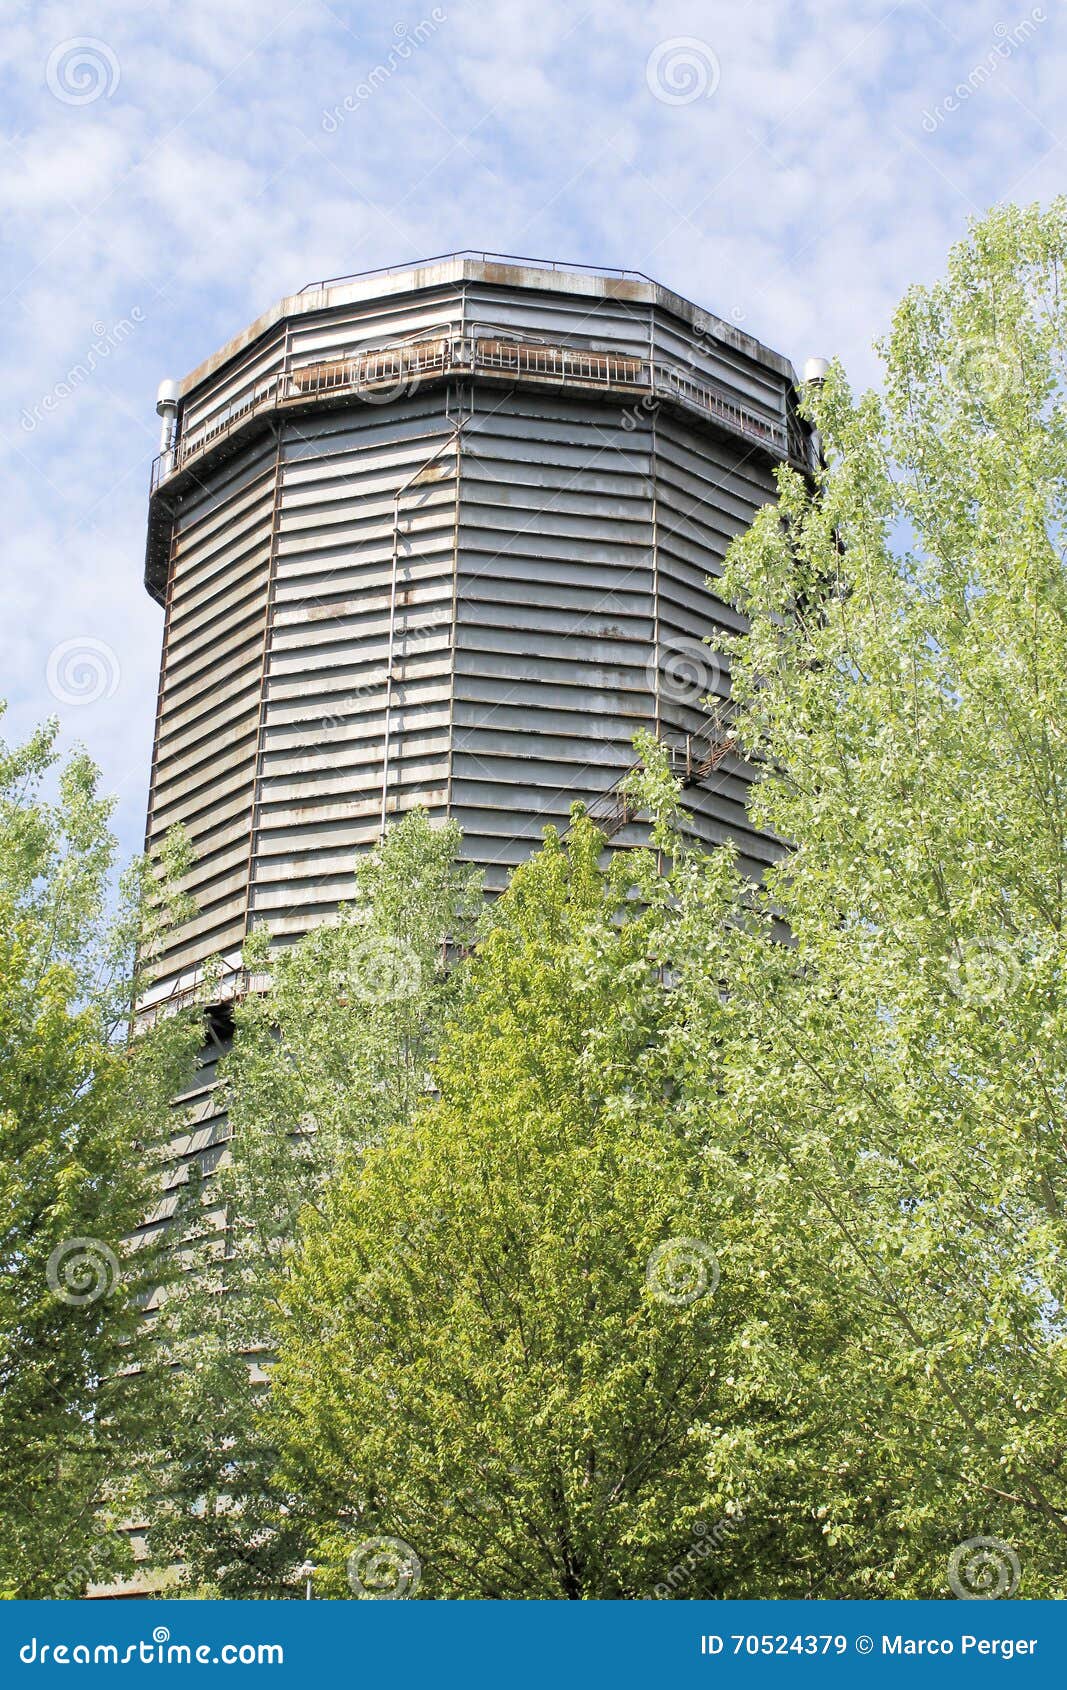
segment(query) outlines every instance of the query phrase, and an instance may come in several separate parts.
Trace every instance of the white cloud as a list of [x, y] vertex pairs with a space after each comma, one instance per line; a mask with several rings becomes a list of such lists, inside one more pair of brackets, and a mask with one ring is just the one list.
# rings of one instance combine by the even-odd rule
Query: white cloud
[[[6, 75], [0, 203], [7, 340], [0, 459], [7, 522], [4, 687], [13, 704], [8, 733], [48, 714], [47, 657], [59, 642], [82, 636], [110, 644], [122, 674], [114, 696], [61, 711], [67, 732], [87, 742], [120, 792], [125, 845], [140, 842], [161, 616], [141, 588], [147, 469], [155, 444], [154, 390], [161, 376], [184, 373], [278, 297], [312, 279], [470, 245], [639, 268], [744, 325], [798, 361], [812, 351], [840, 353], [860, 381], [876, 374], [870, 346], [907, 283], [934, 275], [969, 215], [1002, 198], [1054, 193], [1063, 167], [1056, 130], [1067, 55], [1057, 8], [966, 103], [928, 135], [921, 119], [1030, 8], [989, 1], [764, 0], [756, 6], [633, 0], [441, 0], [445, 18], [404, 58], [392, 50], [434, 7], [391, 10], [339, 0], [95, 0], [11, 5], [0, 28]], [[650, 53], [678, 37], [704, 44], [719, 68], [712, 94], [679, 105], [656, 100], [645, 76]], [[119, 68], [95, 100], [71, 105], [49, 88], [45, 68], [58, 45], [90, 36]], [[82, 361], [96, 331], [138, 307], [137, 328], [29, 432], [18, 421]], [[322, 115], [354, 92], [378, 64], [391, 74], [330, 133]]]

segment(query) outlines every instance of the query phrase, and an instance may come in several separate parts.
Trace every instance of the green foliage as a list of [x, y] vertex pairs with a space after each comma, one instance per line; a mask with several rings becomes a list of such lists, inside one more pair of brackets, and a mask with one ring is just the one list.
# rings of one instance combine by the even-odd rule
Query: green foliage
[[275, 1257], [289, 1239], [301, 1206], [315, 1202], [345, 1160], [379, 1139], [386, 1126], [407, 1120], [427, 1090], [430, 1059], [464, 980], [448, 963], [473, 941], [482, 906], [478, 878], [455, 863], [461, 837], [455, 822], [436, 829], [418, 809], [390, 829], [381, 848], [355, 862], [355, 890], [336, 921], [312, 931], [301, 942], [268, 961], [265, 933], [254, 937], [246, 960], [271, 967], [273, 985], [269, 996], [250, 999], [241, 1012], [230, 1071], [229, 1107], [235, 1142], [233, 1166], [226, 1183], [236, 1211], [250, 1230], [243, 1256], [249, 1263]]
[[[821, 1288], [806, 1291], [805, 1240], [767, 1237], [751, 1192], [694, 1139], [675, 1080], [674, 1013], [657, 955], [670, 893], [647, 853], [625, 853], [600, 870], [601, 835], [579, 815], [565, 845], [549, 831], [542, 853], [516, 871], [470, 968], [470, 991], [434, 1065], [440, 1095], [341, 1178], [306, 1226], [288, 1287], [267, 1426], [282, 1450], [285, 1475], [316, 1523], [314, 1554], [322, 1594], [349, 1596], [349, 1556], [356, 1572], [379, 1540], [400, 1540], [419, 1558], [422, 1596], [582, 1598], [723, 1595], [748, 1567], [750, 1595], [780, 1583], [802, 1590], [828, 1569], [824, 1538], [810, 1517], [772, 1524], [766, 1499], [782, 1483], [783, 1459], [763, 1441], [794, 1436], [789, 1402], [797, 1366], [817, 1394], [816, 1371], [782, 1348], [803, 1338], [821, 1364], [838, 1314]], [[762, 1569], [758, 1547], [774, 1537], [777, 1549]], [[779, 1568], [790, 1535], [798, 1564]], [[696, 1553], [714, 1524], [714, 1555]]]
[[[357, 861], [353, 896], [334, 922], [317, 929], [290, 948], [271, 954], [261, 933], [247, 946], [247, 966], [271, 972], [270, 994], [249, 997], [239, 1010], [233, 1051], [221, 1064], [232, 1135], [228, 1161], [205, 1187], [203, 1224], [189, 1242], [199, 1266], [167, 1308], [171, 1354], [179, 1369], [173, 1385], [174, 1418], [153, 1503], [152, 1551], [160, 1568], [180, 1560], [186, 1585], [230, 1597], [303, 1595], [308, 1536], [299, 1501], [279, 1482], [271, 1438], [257, 1414], [288, 1266], [284, 1247], [299, 1236], [301, 1212], [320, 1206], [340, 1171], [380, 1140], [387, 1125], [407, 1123], [429, 1087], [429, 1065], [444, 1024], [463, 989], [463, 969], [448, 965], [473, 941], [482, 906], [477, 877], [455, 864], [460, 835], [454, 823], [434, 828], [423, 811], [413, 811], [390, 829], [381, 848]], [[216, 1217], [221, 1204], [228, 1217], [221, 1231]]]
[[[469, 967], [444, 971], [440, 949], [470, 906], [447, 852], [434, 859], [417, 820], [362, 869], [356, 910], [277, 961], [274, 997], [245, 1011], [232, 1070], [234, 1239], [214, 1288], [186, 1299], [193, 1318], [179, 1404], [179, 1537], [191, 1576], [228, 1594], [294, 1590], [306, 1556], [324, 1596], [374, 1595], [394, 1585], [423, 1597], [937, 1596], [968, 1589], [959, 1547], [989, 1537], [999, 1586], [1033, 1598], [1067, 1591], [1065, 1268], [1067, 1041], [1065, 906], [1067, 543], [1067, 202], [1045, 211], [997, 210], [951, 255], [945, 283], [907, 294], [885, 347], [885, 395], [854, 398], [838, 368], [811, 400], [826, 460], [814, 486], [783, 468], [777, 502], [732, 549], [718, 587], [749, 620], [730, 652], [737, 743], [755, 771], [751, 820], [788, 845], [759, 888], [739, 879], [733, 850], [689, 851], [663, 750], [645, 740], [635, 790], [652, 815], [655, 851], [601, 859], [603, 842], [585, 817], [516, 872]], [[251, 1382], [243, 1358], [276, 1351], [269, 1396]]]
[[[821, 1228], [833, 1270], [849, 1280], [872, 1359], [851, 1369], [859, 1395], [882, 1366], [898, 1380], [871, 1430], [881, 1467], [896, 1485], [903, 1531], [935, 1514], [948, 1557], [954, 1531], [1005, 1537], [1022, 1558], [1021, 1595], [1063, 1594], [1067, 1577], [1067, 1354], [1064, 1347], [1067, 1062], [1064, 724], [1067, 720], [1067, 578], [1064, 570], [1067, 203], [1048, 211], [998, 210], [953, 254], [946, 283], [905, 297], [886, 345], [886, 397], [853, 399], [838, 369], [814, 406], [828, 462], [814, 497], [796, 474], [782, 472], [780, 500], [731, 551], [725, 584], [752, 624], [731, 655], [739, 737], [763, 772], [751, 805], [754, 821], [794, 844], [757, 897], [724, 898], [720, 876], [690, 860], [678, 874], [677, 1013], [698, 1044], [719, 1054], [700, 1103], [695, 1063], [686, 1087], [713, 1137], [731, 1120], [754, 1179], [788, 1178], [792, 1201], [780, 1224]], [[837, 1497], [829, 1515], [857, 1552], [848, 1496]]]
[[[191, 1056], [197, 1030], [179, 1016], [127, 1044], [128, 1017], [148, 966], [165, 918], [144, 863], [135, 864], [123, 883], [117, 912], [107, 908], [115, 844], [108, 827], [111, 805], [97, 796], [97, 771], [85, 756], [75, 756], [55, 773], [54, 724], [40, 729], [24, 747], [0, 747], [0, 1268], [0, 1585], [19, 1596], [78, 1596], [90, 1579], [102, 1579], [129, 1564], [128, 1549], [112, 1528], [121, 1523], [132, 1467], [157, 1433], [161, 1380], [149, 1339], [143, 1301], [169, 1274], [160, 1249], [150, 1243], [132, 1253], [126, 1242], [158, 1198], [158, 1168], [148, 1144], [163, 1131], [169, 1101]], [[180, 873], [183, 853], [176, 840], [170, 853], [172, 870]]]
[[[440, 1094], [335, 1183], [306, 1222], [284, 1301], [275, 1389], [264, 1422], [310, 1519], [324, 1594], [370, 1593], [391, 1575], [421, 1595], [947, 1595], [953, 1551], [973, 1537], [997, 1538], [998, 1573], [1026, 1596], [1064, 1594], [1064, 1204], [1064, 728], [1067, 706], [1064, 546], [1067, 208], [995, 212], [952, 256], [945, 284], [908, 294], [887, 344], [885, 397], [852, 398], [838, 369], [814, 402], [827, 462], [815, 490], [785, 469], [778, 502], [730, 552], [724, 589], [750, 619], [731, 653], [738, 740], [757, 772], [752, 819], [792, 845], [759, 889], [739, 881], [729, 849], [699, 858], [685, 849], [663, 757], [649, 744], [639, 785], [670, 872], [658, 881], [641, 857], [602, 874], [588, 823], [514, 875], [437, 1066]], [[658, 1301], [645, 1277], [654, 1249], [676, 1237], [714, 1250], [722, 1283], [680, 1308]]]

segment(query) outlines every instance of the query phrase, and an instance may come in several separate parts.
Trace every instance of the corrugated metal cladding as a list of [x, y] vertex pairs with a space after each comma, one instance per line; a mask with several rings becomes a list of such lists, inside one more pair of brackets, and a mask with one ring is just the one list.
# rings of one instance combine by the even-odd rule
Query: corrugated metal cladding
[[198, 1251], [205, 1242], [211, 1250], [224, 1250], [230, 1218], [224, 1201], [214, 1193], [211, 1177], [227, 1155], [231, 1131], [218, 1080], [218, 1064], [232, 1046], [229, 1031], [211, 1028], [197, 1059], [196, 1070], [172, 1103], [182, 1126], [162, 1146], [165, 1156], [160, 1198], [154, 1209], [146, 1216], [136, 1235], [140, 1242], [174, 1230], [174, 1218], [193, 1167], [207, 1183], [197, 1217], [197, 1241], [186, 1246], [186, 1265], [195, 1263]]
[[[565, 823], [572, 802], [609, 792], [633, 761], [632, 734], [646, 726], [677, 747], [707, 724], [703, 695], [727, 696], [729, 679], [714, 652], [715, 635], [741, 625], [711, 587], [729, 541], [774, 493], [773, 469], [797, 441], [790, 365], [650, 283], [460, 261], [295, 297], [184, 383], [177, 449], [155, 472], [147, 581], [167, 609], [147, 844], [155, 848], [173, 822], [185, 823], [199, 855], [190, 883], [199, 911], [163, 959], [159, 995], [173, 990], [214, 954], [235, 960], [246, 931], [264, 922], [284, 943], [330, 915], [350, 891], [355, 855], [378, 839], [382, 820], [417, 804], [461, 822], [466, 858], [484, 867], [492, 888], [536, 845], [546, 822]], [[729, 757], [689, 795], [696, 835], [710, 845], [734, 836], [753, 872], [773, 854], [744, 818], [745, 768]], [[630, 823], [614, 842], [641, 837]]]

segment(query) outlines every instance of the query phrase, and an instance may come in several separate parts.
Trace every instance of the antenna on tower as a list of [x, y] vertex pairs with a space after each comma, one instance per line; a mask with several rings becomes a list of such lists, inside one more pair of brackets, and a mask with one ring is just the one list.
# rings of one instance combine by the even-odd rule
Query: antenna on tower
[[157, 395], [156, 408], [157, 414], [162, 418], [160, 443], [161, 469], [166, 474], [173, 466], [173, 456], [177, 435], [177, 418], [180, 393], [178, 382], [167, 379], [160, 384]]

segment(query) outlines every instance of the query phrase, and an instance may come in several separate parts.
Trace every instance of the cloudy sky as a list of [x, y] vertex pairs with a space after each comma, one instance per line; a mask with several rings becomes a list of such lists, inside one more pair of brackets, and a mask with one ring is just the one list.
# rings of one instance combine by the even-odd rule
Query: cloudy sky
[[3, 267], [4, 401], [0, 415], [4, 583], [0, 695], [8, 697], [7, 739], [57, 711], [67, 740], [87, 744], [119, 799], [122, 844], [137, 849], [142, 832], [162, 618], [141, 587], [148, 468], [157, 446], [154, 394], [161, 377], [182, 375], [277, 298], [312, 280], [467, 247], [641, 269], [800, 361], [810, 353], [841, 355], [857, 383], [878, 378], [871, 347], [907, 283], [934, 278], [968, 218], [1000, 200], [1046, 200], [1067, 186], [1061, 140], [1067, 49], [1063, 0], [899, 0], [764, 0], [647, 4], [635, 0], [417, 0], [411, 5], [294, 0], [0, 0]]

